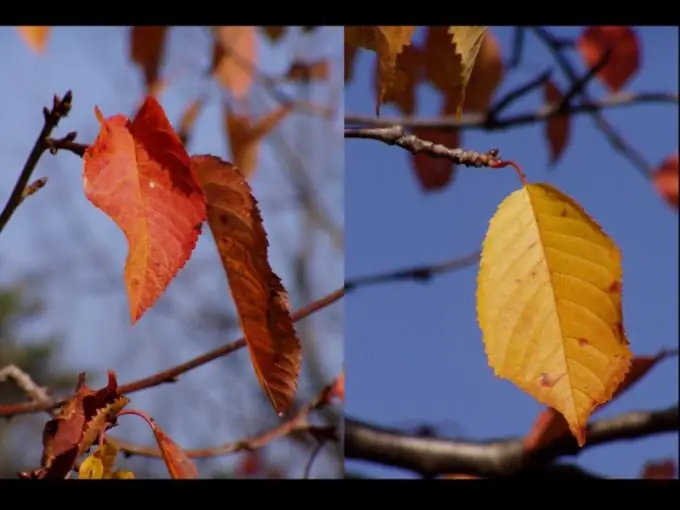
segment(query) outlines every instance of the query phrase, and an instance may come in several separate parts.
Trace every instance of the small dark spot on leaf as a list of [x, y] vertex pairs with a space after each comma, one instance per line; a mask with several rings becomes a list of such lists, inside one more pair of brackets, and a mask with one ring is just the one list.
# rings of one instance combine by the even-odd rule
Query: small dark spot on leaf
[[228, 219], [227, 219], [226, 215], [221, 215], [219, 216], [219, 220], [222, 224], [226, 224], [228, 223]]
[[580, 347], [584, 347], [588, 345], [589, 344], [587, 340], [588, 339], [583, 338], [579, 338], [578, 341], [578, 343]]
[[565, 217], [567, 216], [567, 212], [566, 208], [564, 209], [562, 209], [561, 213], [560, 211], [560, 216]]
[[617, 280], [611, 283], [608, 289], [609, 293], [620, 293], [621, 291], [621, 282]]

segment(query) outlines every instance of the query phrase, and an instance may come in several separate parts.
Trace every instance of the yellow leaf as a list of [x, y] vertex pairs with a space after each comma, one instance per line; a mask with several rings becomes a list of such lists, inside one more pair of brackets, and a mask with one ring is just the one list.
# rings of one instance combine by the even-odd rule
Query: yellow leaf
[[17, 29], [21, 37], [33, 52], [40, 54], [44, 51], [51, 27], [49, 26], [18, 26]]
[[563, 415], [580, 446], [585, 443], [585, 428], [589, 417], [597, 406], [607, 402], [628, 372], [632, 356], [623, 326], [621, 299], [622, 270], [620, 253], [615, 244], [575, 201], [549, 184], [530, 184], [514, 192], [502, 202], [491, 221], [483, 245], [477, 291], [477, 313], [489, 363], [497, 376], [509, 380], [544, 404], [552, 407]]
[[465, 94], [465, 90], [474, 66], [476, 58], [482, 43], [483, 38], [487, 28], [486, 26], [450, 26], [448, 32], [455, 47], [456, 56], [458, 55], [461, 63], [459, 79], [452, 83], [452, 88], [460, 90], [460, 101], [456, 106], [457, 109], [456, 114], [460, 117]]
[[111, 443], [107, 441], [105, 441], [103, 446], [95, 451], [93, 455], [94, 455], [101, 459], [104, 471], [104, 478], [110, 478], [112, 473], [118, 451], [118, 448]]
[[380, 105], [389, 98], [394, 101], [405, 88], [405, 76], [397, 70], [396, 64], [397, 58], [405, 46], [409, 45], [416, 26], [369, 26], [349, 27], [345, 26], [345, 41], [352, 46], [362, 47], [376, 52], [378, 56], [378, 95], [376, 107], [376, 115], [379, 114]]
[[104, 468], [102, 460], [94, 454], [89, 456], [82, 462], [78, 471], [78, 479], [103, 479], [104, 475]]
[[132, 471], [124, 470], [120, 470], [113, 472], [110, 477], [112, 479], [135, 479], [135, 475]]

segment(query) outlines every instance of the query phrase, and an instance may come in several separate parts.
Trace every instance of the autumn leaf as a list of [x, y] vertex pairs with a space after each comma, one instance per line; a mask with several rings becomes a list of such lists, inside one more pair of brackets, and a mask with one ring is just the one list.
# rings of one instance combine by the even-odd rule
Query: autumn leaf
[[487, 31], [483, 38], [466, 88], [463, 110], [476, 113], [485, 113], [488, 109], [495, 91], [502, 82], [504, 73], [500, 45], [496, 37], [491, 31]]
[[190, 135], [194, 128], [196, 121], [204, 106], [206, 101], [206, 96], [201, 95], [189, 103], [183, 113], [179, 123], [178, 135], [184, 147], [188, 146], [190, 139]]
[[668, 459], [660, 461], [647, 462], [644, 467], [641, 478], [646, 479], [677, 479], [677, 467], [675, 459]]
[[160, 451], [161, 455], [170, 475], [174, 479], [197, 479], [199, 476], [198, 470], [182, 449], [175, 443], [155, 424], [152, 429]]
[[345, 26], [345, 40], [348, 44], [368, 49], [377, 52], [379, 81], [376, 110], [378, 116], [381, 104], [389, 98], [393, 100], [401, 94], [404, 87], [404, 76], [402, 72], [397, 70], [396, 64], [398, 55], [402, 52], [403, 48], [409, 44], [416, 27], [412, 26], [357, 26], [351, 27]]
[[473, 69], [487, 27], [483, 26], [433, 26], [428, 28], [425, 45], [425, 64], [426, 78], [447, 97], [447, 102], [453, 105], [456, 115], [460, 116], [465, 98], [465, 90]]
[[[569, 140], [571, 120], [569, 115], [557, 115], [549, 118], [545, 124], [545, 133], [548, 140], [550, 151], [550, 164], [554, 165], [562, 154], [567, 145]], [[546, 103], [553, 107], [559, 106], [564, 96], [552, 81], [547, 81], [544, 88], [544, 98]]]
[[[435, 158], [423, 153], [410, 155], [417, 179], [424, 191], [430, 191], [441, 190], [451, 183], [454, 177], [455, 165], [451, 160], [444, 158]], [[456, 148], [460, 146], [460, 136], [458, 130], [450, 131], [445, 131], [423, 127], [417, 127], [412, 129], [413, 134], [424, 140], [430, 141], [436, 144], [441, 144], [449, 148]]]
[[[569, 427], [563, 416], [553, 409], [549, 408], [541, 412], [533, 425], [531, 430], [524, 440], [524, 450], [529, 451], [544, 446], [569, 433]], [[637, 356], [632, 359], [630, 369], [623, 380], [614, 393], [610, 402], [618, 398], [628, 389], [641, 379], [655, 366], [661, 361], [672, 356], [677, 356], [677, 351], [663, 351], [655, 356]], [[609, 402], [604, 402], [596, 411], [601, 410]]]
[[208, 206], [208, 221], [224, 266], [257, 378], [277, 413], [282, 414], [292, 403], [296, 392], [301, 361], [301, 346], [290, 317], [290, 308], [287, 294], [279, 278], [271, 269], [268, 259], [268, 242], [257, 203], [244, 177], [234, 166], [213, 156], [192, 156], [192, 165], [206, 195]]
[[293, 104], [281, 105], [255, 122], [249, 115], [238, 115], [232, 112], [227, 108], [225, 114], [225, 126], [229, 139], [232, 156], [241, 173], [249, 180], [257, 167], [259, 143], [293, 110]]
[[628, 80], [637, 72], [639, 65], [639, 44], [637, 35], [631, 26], [591, 26], [585, 28], [577, 42], [577, 48], [588, 68], [594, 68], [601, 60], [607, 51], [611, 51], [607, 64], [595, 75], [611, 92], [618, 92]]
[[230, 91], [235, 99], [242, 99], [251, 88], [254, 76], [254, 66], [257, 62], [258, 48], [255, 27], [249, 26], [222, 26], [213, 28], [215, 37], [211, 69], [218, 81], [225, 89]]
[[90, 455], [82, 462], [78, 470], [78, 479], [104, 479], [104, 468], [102, 460], [100, 458], [93, 455]]
[[16, 26], [20, 36], [30, 49], [35, 53], [40, 54], [44, 52], [51, 28], [50, 26]]
[[107, 385], [96, 392], [85, 385], [85, 373], [80, 373], [74, 395], [68, 399], [55, 418], [47, 422], [43, 431], [43, 452], [40, 469], [22, 474], [23, 478], [65, 478], [73, 468], [78, 457], [87, 451], [96, 439], [110, 427], [114, 425], [118, 414], [128, 403], [129, 399], [119, 394], [115, 373], [109, 370]]
[[132, 61], [139, 65], [144, 74], [145, 82], [147, 93], [155, 92], [159, 87], [159, 73], [164, 53], [168, 27], [164, 26], [136, 26], [131, 27], [130, 38], [130, 57]]
[[665, 160], [657, 170], [653, 173], [653, 183], [660, 196], [664, 198], [669, 205], [677, 210], [678, 208], [678, 192], [679, 188], [678, 165], [678, 154], [677, 152]]
[[259, 451], [255, 450], [253, 451], [247, 451], [244, 455], [241, 461], [237, 465], [235, 474], [240, 478], [248, 478], [254, 476], [263, 471], [262, 466], [263, 463]]
[[615, 244], [575, 201], [549, 184], [529, 184], [511, 194], [501, 204], [491, 221], [483, 244], [477, 290], [477, 313], [489, 363], [497, 376], [509, 380], [544, 404], [553, 408], [563, 415], [581, 447], [585, 442], [585, 430], [588, 419], [596, 407], [610, 400], [629, 370], [632, 356], [624, 330], [621, 301], [622, 277], [621, 255]]
[[328, 59], [323, 59], [315, 62], [307, 63], [295, 61], [292, 64], [286, 75], [287, 80], [300, 82], [319, 81], [327, 80], [329, 77], [330, 67]]
[[275, 42], [282, 37], [286, 30], [286, 26], [263, 26], [262, 28], [265, 33], [272, 42]]
[[352, 77], [352, 71], [355, 59], [358, 49], [356, 46], [350, 45], [345, 42], [344, 45], [344, 83], [346, 84], [350, 82]]
[[[397, 58], [397, 68], [402, 74], [403, 79], [400, 89], [393, 89], [388, 92], [383, 99], [383, 104], [392, 103], [396, 104], [404, 115], [409, 115], [413, 114], [416, 108], [416, 88], [422, 79], [423, 63], [423, 52], [418, 46], [406, 46]], [[374, 74], [374, 85], [377, 97], [380, 92], [380, 68], [377, 62]]]
[[131, 318], [133, 324], [154, 304], [190, 257], [200, 233], [200, 226], [207, 216], [204, 196], [192, 173], [189, 157], [158, 102], [150, 95], [132, 121], [120, 114], [106, 120], [96, 108], [101, 127], [97, 140], [86, 151], [84, 158], [84, 188], [86, 197], [113, 220], [124, 233], [128, 243], [128, 253], [124, 273]]

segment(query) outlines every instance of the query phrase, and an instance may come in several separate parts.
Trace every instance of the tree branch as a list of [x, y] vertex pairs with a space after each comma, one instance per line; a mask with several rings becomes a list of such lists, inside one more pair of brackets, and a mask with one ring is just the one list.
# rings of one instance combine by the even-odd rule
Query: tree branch
[[522, 437], [485, 441], [465, 441], [449, 439], [419, 437], [396, 430], [379, 427], [349, 417], [345, 417], [345, 458], [359, 459], [406, 469], [428, 476], [434, 476], [447, 473], [463, 473], [486, 477], [525, 476], [531, 474], [538, 474], [549, 468], [550, 463], [559, 457], [567, 455], [576, 455], [585, 449], [617, 441], [641, 438], [655, 434], [671, 432], [677, 433], [679, 424], [677, 404], [665, 410], [631, 412], [614, 417], [593, 421], [588, 427], [586, 445], [580, 449], [572, 436], [566, 436], [528, 454], [524, 452], [524, 441]]
[[425, 265], [417, 266], [361, 277], [346, 281], [344, 286], [346, 293], [358, 288], [371, 285], [386, 283], [391, 281], [410, 280], [421, 282], [427, 282], [432, 278], [439, 275], [474, 265], [479, 261], [480, 254], [479, 250], [465, 256], [452, 259], [436, 264]]
[[[178, 376], [214, 360], [232, 353], [246, 346], [245, 338], [221, 346], [203, 355], [161, 372], [126, 384], [119, 387], [119, 393], [127, 394], [153, 387], [166, 383], [176, 382]], [[62, 406], [67, 400], [52, 399], [47, 402], [39, 403], [25, 403], [0, 406], [0, 417], [8, 418], [16, 415], [27, 414]], [[298, 310], [290, 315], [294, 323], [317, 311], [326, 307], [342, 298], [345, 293], [344, 289], [337, 290]]]
[[[461, 129], [481, 129], [489, 131], [501, 130], [513, 127], [547, 121], [553, 117], [564, 114], [556, 104], [551, 107], [545, 107], [533, 112], [527, 112], [488, 122], [485, 113], [464, 114], [459, 122], [455, 116], [442, 116], [434, 118], [428, 118], [413, 116], [398, 118], [375, 118], [371, 116], [345, 115], [345, 125], [385, 127], [398, 124], [406, 128], [422, 127], [450, 131]], [[589, 114], [607, 109], [649, 103], [678, 103], [678, 93], [651, 92], [638, 94], [628, 93], [619, 93], [598, 101], [584, 101], [570, 106], [566, 111], [566, 115]]]

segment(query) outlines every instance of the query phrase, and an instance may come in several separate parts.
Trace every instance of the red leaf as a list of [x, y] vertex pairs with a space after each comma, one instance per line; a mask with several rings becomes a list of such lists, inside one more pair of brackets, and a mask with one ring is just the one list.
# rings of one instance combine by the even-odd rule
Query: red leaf
[[[434, 158], [428, 154], [419, 154], [411, 155], [412, 162], [419, 182], [425, 191], [432, 191], [445, 188], [452, 180], [454, 176], [455, 164], [450, 160], [443, 158]], [[436, 144], [441, 144], [449, 148], [455, 148], [459, 147], [460, 143], [459, 131], [443, 132], [439, 129], [419, 128], [412, 129], [413, 134], [425, 140], [430, 141]]]
[[154, 425], [153, 430], [158, 446], [169, 473], [173, 479], [195, 479], [200, 477], [196, 467], [183, 450], [166, 435], [161, 429]]
[[592, 26], [586, 28], [581, 35], [577, 43], [577, 47], [587, 66], [591, 68], [598, 64], [608, 50], [612, 50], [608, 62], [596, 75], [611, 92], [618, 92], [622, 87], [637, 71], [639, 66], [639, 43], [635, 31], [630, 26]]
[[[525, 451], [533, 450], [539, 447], [544, 446], [561, 437], [569, 434], [569, 427], [561, 414], [550, 407], [541, 412], [533, 425], [531, 430], [524, 440], [524, 447]], [[633, 358], [630, 369], [624, 380], [619, 386], [609, 402], [617, 398], [629, 388], [641, 379], [659, 362], [668, 357], [677, 356], [677, 351], [663, 351], [655, 356], [640, 356]], [[596, 408], [600, 411], [608, 402]]]
[[664, 161], [654, 174], [653, 181], [655, 187], [657, 191], [666, 201], [670, 206], [676, 209], [678, 208], [678, 192], [679, 188], [678, 165], [678, 152], [671, 156]]
[[136, 26], [131, 28], [130, 39], [130, 58], [141, 67], [144, 74], [146, 88], [147, 92], [156, 91], [159, 85], [159, 72], [164, 52], [168, 27], [164, 26]]
[[102, 125], [96, 141], [86, 151], [84, 158], [84, 188], [86, 197], [113, 220], [121, 229], [129, 243], [124, 275], [130, 310], [131, 319], [133, 324], [154, 304], [189, 258], [197, 242], [201, 224], [206, 218], [206, 207], [204, 195], [192, 172], [189, 157], [159, 103], [152, 97], [148, 97], [131, 123], [125, 115], [117, 115], [105, 120], [97, 108], [95, 112]]
[[672, 459], [665, 459], [667, 460], [652, 462], [647, 462], [644, 467], [641, 478], [648, 479], [677, 479], [677, 470], [676, 461]]
[[[546, 122], [546, 134], [549, 144], [551, 156], [550, 163], [554, 165], [562, 154], [568, 143], [570, 132], [570, 117], [567, 115], [559, 115], [549, 118]], [[564, 96], [553, 82], [547, 81], [544, 90], [545, 102], [552, 106], [556, 106], [560, 104]]]

